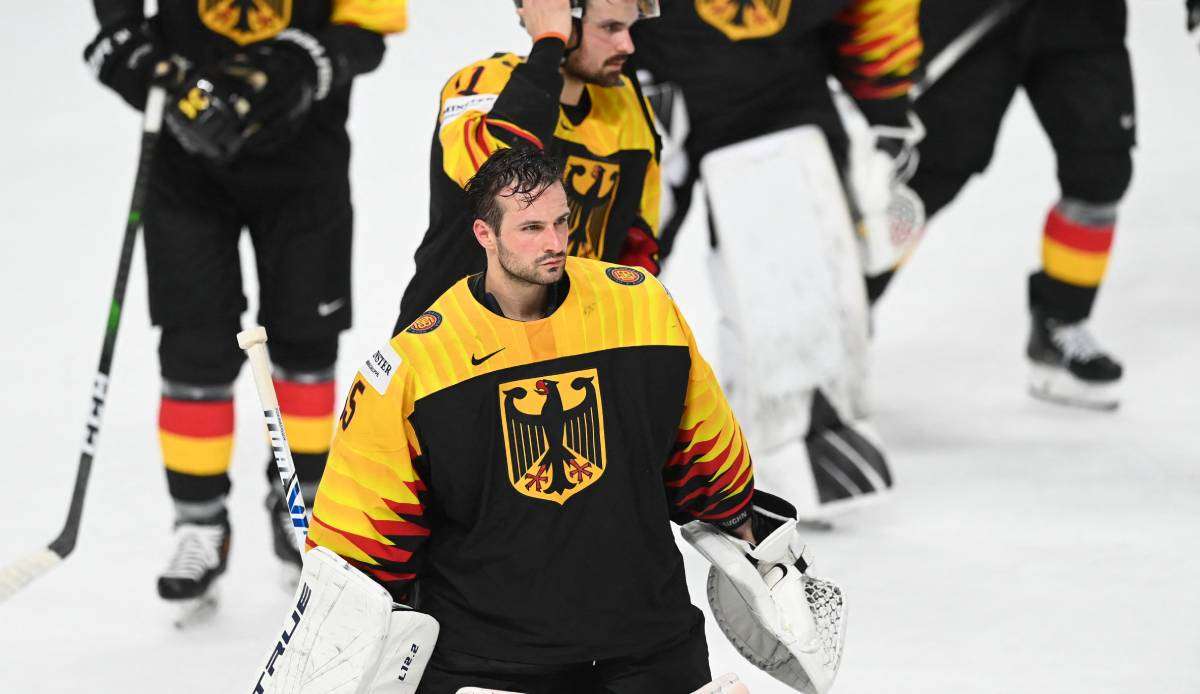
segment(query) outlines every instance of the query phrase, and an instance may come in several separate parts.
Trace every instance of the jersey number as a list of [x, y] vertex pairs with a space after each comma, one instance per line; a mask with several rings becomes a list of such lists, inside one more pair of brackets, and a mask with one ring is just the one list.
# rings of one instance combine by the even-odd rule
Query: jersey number
[[349, 393], [340, 417], [341, 427], [344, 430], [348, 429], [356, 412], [356, 398], [358, 394], [365, 391], [365, 387], [361, 379], [356, 379]]

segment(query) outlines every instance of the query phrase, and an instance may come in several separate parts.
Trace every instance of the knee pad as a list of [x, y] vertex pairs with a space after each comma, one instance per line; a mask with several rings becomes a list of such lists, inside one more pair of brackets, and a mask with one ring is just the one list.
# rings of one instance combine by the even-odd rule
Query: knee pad
[[235, 339], [240, 326], [235, 322], [224, 324], [163, 327], [159, 344], [160, 369], [162, 377], [166, 381], [197, 385], [216, 385], [232, 383], [235, 379], [245, 358]]
[[337, 360], [339, 343], [337, 334], [329, 337], [304, 340], [296, 340], [272, 338], [268, 343], [272, 363], [280, 370], [293, 373], [314, 373], [330, 371]]
[[1060, 153], [1058, 159], [1058, 175], [1063, 198], [1071, 198], [1099, 203], [1116, 202], [1124, 196], [1132, 177], [1132, 159], [1128, 149], [1100, 152], [1068, 151]]

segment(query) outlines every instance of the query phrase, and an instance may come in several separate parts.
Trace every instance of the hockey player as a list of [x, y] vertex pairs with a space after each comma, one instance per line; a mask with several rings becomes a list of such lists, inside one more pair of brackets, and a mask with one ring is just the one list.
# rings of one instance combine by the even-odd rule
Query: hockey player
[[[797, 503], [803, 516], [824, 520], [835, 510], [874, 498], [893, 484], [879, 447], [864, 436], [863, 399], [868, 320], [851, 207], [859, 219], [859, 234], [891, 246], [892, 235], [880, 225], [886, 209], [901, 193], [900, 174], [919, 129], [910, 117], [906, 98], [922, 48], [917, 25], [918, 0], [698, 0], [664, 5], [661, 19], [634, 28], [640, 49], [633, 62], [655, 82], [651, 100], [669, 133], [668, 142], [682, 144], [684, 162], [665, 161], [674, 209], [665, 216], [662, 246], [667, 253], [689, 208], [697, 180], [704, 184], [721, 318], [721, 378], [757, 452], [759, 474]], [[847, 136], [827, 82], [835, 74], [873, 127], [864, 156], [851, 158]], [[789, 308], [782, 321], [778, 301]], [[843, 191], [842, 178], [853, 184]]]
[[564, 180], [572, 209], [569, 254], [640, 266], [657, 274], [659, 195], [658, 141], [649, 111], [636, 82], [622, 75], [622, 67], [635, 50], [629, 30], [641, 18], [657, 15], [657, 0], [526, 0], [518, 12], [534, 43], [527, 59], [505, 52], [467, 66], [452, 76], [443, 89], [431, 152], [431, 223], [415, 255], [415, 273], [404, 293], [395, 333], [399, 333], [437, 297], [462, 277], [483, 270], [484, 255], [468, 234], [472, 222], [465, 211], [463, 185], [494, 150], [520, 143], [543, 148], [566, 161]]
[[[1125, 45], [1126, 9], [1124, 0], [1030, 0], [985, 36], [915, 103], [929, 134], [920, 146], [920, 165], [911, 183], [930, 217], [950, 203], [971, 177], [986, 170], [1002, 120], [1018, 88], [1024, 88], [1055, 150], [1060, 197], [1048, 213], [1042, 232], [1042, 267], [1028, 277], [1028, 297], [1032, 326], [1026, 352], [1031, 366], [1030, 393], [1042, 399], [1108, 410], [1118, 405], [1117, 386], [1123, 374], [1122, 366], [1094, 339], [1086, 324], [1105, 274], [1120, 202], [1132, 178], [1131, 149], [1135, 142], [1135, 112], [1130, 59]], [[925, 0], [920, 21], [935, 55], [978, 17], [1002, 4], [1000, 0]], [[892, 273], [885, 273], [873, 281], [875, 298], [882, 292]]]
[[[245, 304], [237, 243], [245, 226], [255, 246], [259, 285], [259, 321], [271, 327], [276, 386], [303, 484], [311, 495], [322, 473], [332, 431], [335, 396], [333, 376], [339, 333], [350, 325], [350, 263], [352, 212], [348, 179], [349, 141], [345, 127], [353, 78], [374, 69], [382, 61], [385, 34], [402, 30], [406, 21], [405, 0], [295, 0], [236, 2], [160, 0], [156, 16], [144, 16], [143, 0], [93, 0], [101, 29], [84, 54], [97, 77], [137, 110], [144, 107], [150, 82], [156, 76], [171, 89], [165, 114], [168, 129], [156, 152], [144, 220], [151, 320], [162, 329], [159, 348], [162, 383], [159, 429], [168, 487], [175, 510], [173, 556], [158, 581], [158, 593], [167, 600], [197, 599], [225, 569], [231, 535], [226, 506], [234, 424], [233, 384], [244, 358], [234, 341]], [[296, 567], [301, 559], [291, 544], [288, 516], [274, 493], [267, 501], [277, 554]], [[278, 479], [271, 461], [267, 476]]]
[[[755, 643], [791, 643], [803, 657], [765, 658], [802, 691], [824, 691], [836, 668], [841, 642], [821, 648], [804, 589], [808, 585], [789, 508], [755, 489], [750, 457], [736, 421], [678, 309], [662, 286], [642, 269], [569, 256], [571, 209], [558, 166], [530, 145], [493, 153], [466, 186], [474, 240], [486, 251], [486, 271], [460, 280], [363, 365], [347, 397], [316, 503], [296, 610], [257, 684], [263, 692], [295, 692], [299, 683], [393, 682], [390, 691], [448, 693], [470, 686], [530, 693], [592, 691], [665, 694], [692, 692], [710, 680], [702, 614], [689, 603], [681, 557], [667, 521], [688, 522], [688, 535], [735, 589], [758, 607], [754, 615], [733, 595], [731, 621], [761, 636]], [[378, 691], [356, 684], [340, 691]], [[840, 594], [830, 608], [841, 618]], [[308, 691], [334, 691], [314, 683]]]

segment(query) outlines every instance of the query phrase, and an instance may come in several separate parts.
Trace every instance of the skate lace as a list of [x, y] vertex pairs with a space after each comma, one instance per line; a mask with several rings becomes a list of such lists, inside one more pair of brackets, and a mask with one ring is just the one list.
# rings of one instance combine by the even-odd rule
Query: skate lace
[[1103, 355], [1103, 351], [1082, 322], [1066, 325], [1058, 326], [1051, 331], [1051, 338], [1055, 344], [1068, 358], [1084, 361]]
[[220, 562], [220, 547], [224, 538], [224, 529], [220, 526], [182, 525], [176, 531], [176, 551], [163, 575], [165, 577], [192, 579], [199, 580], [206, 571], [217, 567]]

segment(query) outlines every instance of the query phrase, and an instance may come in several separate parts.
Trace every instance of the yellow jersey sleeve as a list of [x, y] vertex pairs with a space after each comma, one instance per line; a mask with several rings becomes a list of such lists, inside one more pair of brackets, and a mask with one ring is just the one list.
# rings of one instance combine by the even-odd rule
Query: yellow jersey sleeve
[[317, 492], [307, 546], [325, 546], [383, 585], [400, 601], [406, 598], [409, 586], [417, 573], [414, 559], [429, 534], [426, 517], [426, 488], [419, 471], [422, 460], [421, 447], [409, 418], [413, 411], [412, 380], [391, 345], [376, 351], [355, 377], [337, 424], [324, 476]]
[[697, 348], [693, 334], [676, 306], [679, 324], [687, 338], [691, 364], [683, 414], [679, 425], [673, 454], [664, 468], [664, 481], [673, 509], [673, 519], [681, 523], [696, 519], [717, 522], [730, 518], [746, 508], [753, 494], [754, 480], [750, 454], [743, 434], [712, 370]]
[[407, 28], [407, 0], [333, 0], [331, 18], [331, 23], [354, 25], [383, 35], [402, 32]]

